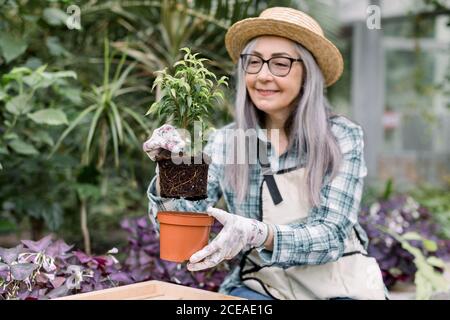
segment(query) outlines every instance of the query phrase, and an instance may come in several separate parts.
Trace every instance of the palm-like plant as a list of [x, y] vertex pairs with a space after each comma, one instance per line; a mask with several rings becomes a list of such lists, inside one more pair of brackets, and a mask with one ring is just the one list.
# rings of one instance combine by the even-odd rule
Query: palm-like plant
[[135, 123], [145, 132], [149, 134], [150, 132], [141, 115], [131, 108], [124, 105], [118, 105], [117, 99], [121, 96], [128, 93], [149, 90], [143, 86], [136, 86], [124, 87], [125, 81], [137, 63], [130, 63], [122, 73], [126, 58], [126, 53], [122, 54], [120, 61], [111, 80], [110, 75], [111, 62], [114, 58], [115, 53], [110, 54], [109, 49], [109, 42], [105, 37], [104, 44], [104, 67], [103, 82], [101, 86], [92, 86], [92, 91], [83, 94], [86, 99], [92, 103], [78, 114], [68, 127], [62, 134], [53, 149], [52, 154], [58, 149], [65, 138], [79, 125], [90, 116], [89, 128], [85, 138], [84, 150], [81, 162], [85, 165], [89, 164], [95, 152], [95, 145], [98, 150], [97, 168], [102, 168], [107, 157], [108, 145], [112, 145], [115, 166], [119, 166], [119, 147], [123, 144], [126, 137], [138, 145], [141, 145], [136, 135]]

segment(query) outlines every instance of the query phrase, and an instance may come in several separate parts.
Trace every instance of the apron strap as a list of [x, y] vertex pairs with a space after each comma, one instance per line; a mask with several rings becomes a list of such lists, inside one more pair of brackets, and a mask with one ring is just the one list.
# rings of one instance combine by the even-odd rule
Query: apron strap
[[264, 179], [267, 184], [268, 189], [270, 193], [273, 203], [276, 205], [282, 202], [283, 200], [278, 188], [271, 169], [267, 154], [267, 144], [262, 141], [258, 138], [258, 160], [261, 167], [262, 172]]
[[[244, 253], [244, 254], [240, 262], [239, 274], [239, 278], [242, 283], [246, 280], [253, 280], [259, 283], [260, 285], [268, 296], [275, 300], [279, 300], [279, 299], [273, 296], [266, 287], [266, 286], [263, 281], [256, 277], [248, 276], [246, 277], [247, 274], [250, 274], [258, 271], [264, 268], [260, 266], [254, 262], [248, 257], [249, 255], [254, 249], [253, 249]], [[253, 266], [253, 267], [249, 269], [244, 271], [246, 261], [250, 262]]]
[[[243, 276], [249, 273], [257, 272], [263, 268], [257, 264], [248, 257], [252, 250], [248, 250], [250, 251], [245, 252], [240, 262], [240, 268], [239, 273], [241, 280], [243, 277]], [[249, 269], [245, 270], [244, 269], [246, 265], [246, 262], [249, 262], [254, 266], [250, 268]]]

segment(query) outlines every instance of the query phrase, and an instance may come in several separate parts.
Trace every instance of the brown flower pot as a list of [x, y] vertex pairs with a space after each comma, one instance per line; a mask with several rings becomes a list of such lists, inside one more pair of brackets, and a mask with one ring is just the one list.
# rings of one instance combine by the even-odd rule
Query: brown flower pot
[[164, 149], [156, 158], [159, 168], [160, 193], [162, 197], [173, 198], [184, 198], [188, 200], [199, 200], [207, 198], [207, 186], [208, 170], [210, 159], [206, 154], [201, 154], [197, 156], [185, 156], [181, 153], [177, 156], [174, 157], [175, 161], [173, 161], [171, 153]]
[[174, 262], [183, 262], [189, 260], [192, 254], [200, 250], [208, 244], [209, 235], [211, 227], [214, 221], [214, 218], [205, 214], [189, 212], [165, 211], [161, 211], [157, 213], [157, 218], [160, 224], [160, 258], [166, 260]]

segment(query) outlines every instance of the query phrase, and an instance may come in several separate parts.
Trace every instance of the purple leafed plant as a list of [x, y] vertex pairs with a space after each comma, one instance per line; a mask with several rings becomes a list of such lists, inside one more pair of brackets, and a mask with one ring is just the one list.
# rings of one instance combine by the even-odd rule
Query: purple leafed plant
[[[369, 247], [369, 254], [376, 258], [382, 271], [384, 282], [389, 289], [397, 282], [412, 282], [417, 269], [414, 263], [414, 256], [404, 249], [399, 242], [389, 235], [379, 229], [380, 226], [386, 228], [399, 235], [409, 232], [417, 232], [425, 238], [429, 239], [430, 246], [428, 247], [421, 241], [410, 241], [411, 244], [421, 250], [425, 256], [433, 255], [444, 260], [450, 260], [450, 240], [439, 239], [437, 236], [440, 226], [434, 222], [430, 213], [426, 208], [418, 204], [412, 197], [404, 195], [396, 195], [387, 200], [381, 200], [370, 205], [370, 207], [363, 207], [360, 219], [361, 224], [366, 231], [370, 240]], [[433, 241], [437, 245], [437, 249], [432, 244]]]
[[[158, 280], [180, 284], [212, 291], [217, 291], [220, 285], [230, 268], [232, 262], [225, 262], [214, 268], [198, 272], [191, 272], [187, 270], [185, 265], [164, 261], [159, 258], [159, 239], [156, 232], [147, 217], [123, 219], [120, 226], [129, 233], [128, 243], [124, 250], [125, 257], [122, 265], [114, 256], [118, 251], [114, 248], [104, 255], [98, 256], [90, 256], [79, 250], [74, 250], [62, 240], [53, 241], [51, 236], [47, 236], [38, 241], [22, 240], [22, 244], [12, 248], [0, 248], [0, 300], [7, 299], [50, 299], [78, 293], [82, 293], [149, 280]], [[215, 224], [212, 231], [217, 233], [220, 226]]]
[[62, 240], [53, 241], [50, 235], [38, 241], [22, 240], [22, 244], [10, 249], [0, 248], [0, 299], [49, 299], [77, 293], [107, 288], [131, 282], [130, 278], [120, 271], [120, 265], [113, 255], [116, 250], [111, 250], [108, 254], [101, 256], [88, 256], [80, 251], [70, 251], [73, 247], [68, 245]]
[[[175, 283], [211, 291], [217, 291], [224, 278], [229, 271], [233, 262], [225, 262], [213, 268], [204, 271], [192, 272], [188, 271], [185, 264], [180, 264], [159, 259], [159, 238], [156, 231], [148, 218], [144, 217], [124, 219], [121, 223], [122, 228], [129, 233], [128, 245], [124, 250], [127, 255], [127, 257], [123, 264], [123, 269], [131, 278], [135, 282], [150, 280], [158, 280]], [[220, 226], [216, 223], [212, 229], [212, 233], [217, 233]]]

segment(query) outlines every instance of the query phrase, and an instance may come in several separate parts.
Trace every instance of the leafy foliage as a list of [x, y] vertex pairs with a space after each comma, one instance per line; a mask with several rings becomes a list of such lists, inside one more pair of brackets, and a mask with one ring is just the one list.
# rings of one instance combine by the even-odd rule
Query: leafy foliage
[[[22, 244], [10, 249], [0, 248], [0, 299], [50, 299], [67, 295], [104, 289], [116, 286], [149, 280], [158, 280], [176, 283], [212, 291], [217, 291], [221, 283], [234, 262], [226, 262], [215, 268], [199, 272], [189, 272], [184, 265], [165, 261], [159, 259], [159, 237], [147, 217], [125, 218], [121, 223], [122, 228], [129, 234], [128, 243], [120, 255], [116, 248], [109, 250], [107, 254], [99, 256], [88, 255], [81, 251], [73, 249], [62, 240], [53, 241], [50, 235], [43, 238], [38, 241], [22, 240]], [[124, 262], [120, 263], [115, 256], [121, 255]], [[220, 227], [217, 223], [213, 228], [215, 233]]]
[[428, 186], [423, 186], [412, 191], [411, 194], [418, 202], [429, 210], [432, 216], [435, 221], [440, 227], [438, 231], [439, 232], [439, 236], [445, 239], [450, 239], [450, 179], [447, 187], [441, 188], [434, 187]]
[[49, 299], [82, 292], [87, 292], [112, 287], [121, 284], [130, 283], [129, 278], [120, 271], [120, 265], [113, 255], [118, 249], [111, 249], [106, 255], [98, 256], [89, 256], [80, 251], [69, 251], [73, 248], [61, 240], [52, 241], [51, 236], [47, 236], [38, 241], [22, 240], [22, 244], [10, 249], [0, 248], [0, 299]]
[[125, 54], [122, 54], [120, 61], [115, 71], [113, 78], [110, 80], [110, 67], [115, 53], [110, 54], [109, 49], [110, 49], [109, 42], [105, 37], [104, 44], [104, 63], [103, 84], [100, 86], [92, 86], [92, 91], [85, 94], [85, 96], [92, 104], [84, 108], [70, 124], [68, 128], [61, 135], [52, 152], [53, 153], [59, 148], [63, 140], [79, 125], [90, 116], [90, 120], [89, 129], [86, 135], [85, 144], [85, 148], [83, 156], [83, 164], [88, 165], [92, 156], [93, 145], [97, 146], [98, 150], [98, 168], [104, 165], [107, 155], [107, 147], [111, 142], [114, 155], [115, 166], [119, 166], [119, 146], [124, 143], [125, 136], [128, 136], [130, 141], [138, 145], [140, 144], [136, 136], [135, 123], [140, 126], [143, 131], [149, 133], [148, 128], [134, 109], [124, 105], [120, 105], [116, 100], [121, 96], [128, 93], [146, 89], [140, 86], [130, 87], [124, 87], [125, 81], [136, 64], [132, 63], [122, 72], [122, 69], [126, 60]]
[[[430, 264], [434, 267], [441, 266], [441, 261], [437, 259], [450, 260], [450, 241], [441, 239], [436, 236], [440, 226], [435, 223], [430, 212], [424, 207], [419, 205], [412, 197], [403, 195], [395, 195], [386, 200], [379, 200], [363, 208], [360, 221], [367, 233], [370, 240], [369, 247], [369, 254], [377, 259], [383, 274], [384, 283], [390, 288], [397, 282], [411, 282], [416, 279], [419, 286], [417, 294], [421, 297], [428, 297], [431, 288], [435, 288], [434, 280], [436, 276], [432, 271]], [[433, 265], [433, 260], [440, 263]]]
[[[158, 76], [154, 82], [152, 89], [157, 87], [162, 91], [160, 100], [153, 103], [147, 113], [154, 116], [162, 123], [171, 122], [178, 128], [188, 130], [192, 140], [194, 137], [194, 123], [197, 121], [209, 126], [209, 118], [211, 110], [220, 99], [224, 99], [223, 93], [220, 89], [220, 85], [227, 85], [227, 77], [223, 76], [218, 81], [215, 74], [207, 69], [202, 62], [209, 60], [205, 58], [197, 58], [199, 53], [192, 54], [190, 48], [181, 48], [185, 53], [183, 60], [177, 61], [173, 66], [175, 69], [173, 76], [168, 73], [167, 68], [156, 72]], [[204, 129], [202, 126], [202, 133]]]
[[414, 282], [416, 285], [416, 299], [421, 300], [429, 300], [435, 292], [440, 293], [450, 291], [450, 283], [442, 274], [442, 270], [445, 269], [445, 262], [435, 256], [426, 257], [419, 248], [415, 247], [408, 242], [411, 241], [420, 241], [425, 248], [430, 252], [433, 252], [437, 250], [437, 246], [435, 242], [425, 238], [415, 232], [408, 232], [402, 235], [398, 235], [386, 228], [379, 228], [391, 236], [400, 243], [403, 249], [413, 255], [414, 259], [414, 263], [417, 269], [414, 278]]
[[67, 125], [68, 123], [66, 115], [62, 109], [48, 105], [38, 98], [40, 95], [51, 90], [54, 91], [68, 86], [66, 78], [76, 78], [76, 74], [72, 71], [68, 71], [50, 72], [46, 71], [47, 66], [43, 65], [35, 70], [25, 67], [16, 67], [2, 76], [0, 84], [0, 117], [3, 121], [4, 126], [0, 138], [0, 156], [8, 155], [10, 152], [23, 156], [34, 156], [39, 154], [39, 148], [42, 146], [50, 146], [54, 143], [52, 138], [45, 129], [45, 125], [54, 126]]

